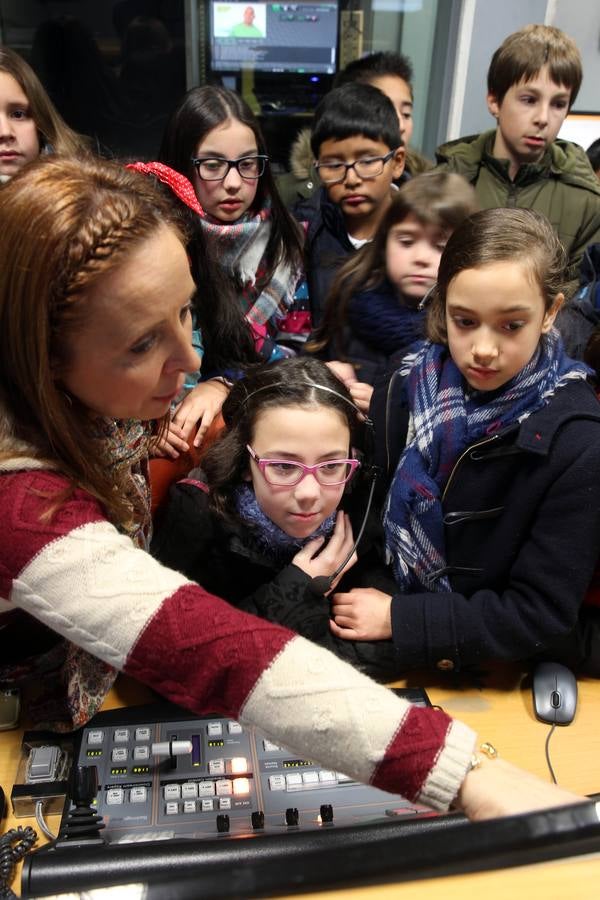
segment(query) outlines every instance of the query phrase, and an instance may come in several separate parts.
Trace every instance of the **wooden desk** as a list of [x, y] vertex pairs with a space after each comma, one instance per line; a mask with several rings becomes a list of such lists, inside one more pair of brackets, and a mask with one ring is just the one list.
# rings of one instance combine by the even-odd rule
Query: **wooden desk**
[[[425, 686], [432, 701], [476, 730], [482, 740], [490, 740], [503, 756], [546, 780], [550, 780], [543, 747], [550, 727], [537, 721], [534, 716], [528, 680], [517, 667], [497, 665], [482, 677], [480, 689], [467, 679], [445, 678], [435, 673], [416, 673], [396, 686]], [[543, 898], [547, 900], [590, 900], [597, 896], [600, 883], [600, 854], [519, 868], [420, 881], [306, 895], [315, 900], [387, 900], [393, 898], [424, 900], [443, 896], [445, 900], [464, 899], [466, 893], [491, 900], [506, 896], [510, 891], [514, 897]], [[575, 720], [569, 727], [556, 728], [550, 742], [550, 754], [556, 776], [561, 786], [580, 793], [600, 793], [600, 681], [579, 680], [579, 703]], [[22, 730], [0, 733], [0, 781], [8, 799], [18, 764]], [[145, 687], [121, 677], [105, 703], [104, 709], [151, 702], [155, 697]], [[11, 812], [3, 824], [3, 829], [30, 824], [35, 827], [35, 820], [14, 819]], [[58, 817], [50, 817], [49, 824], [55, 831], [58, 827]]]

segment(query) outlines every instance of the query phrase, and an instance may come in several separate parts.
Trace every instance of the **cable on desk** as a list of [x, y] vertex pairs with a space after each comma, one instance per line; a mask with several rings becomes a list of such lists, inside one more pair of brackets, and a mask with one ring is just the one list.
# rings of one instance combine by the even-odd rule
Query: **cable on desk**
[[35, 816], [37, 824], [45, 836], [51, 840], [56, 840], [58, 836], [52, 832], [47, 824], [43, 814], [43, 806], [44, 800], [40, 799], [36, 801], [35, 810]]
[[33, 846], [37, 840], [37, 833], [29, 826], [24, 828], [20, 826], [18, 828], [12, 829], [0, 838], [0, 900], [16, 900], [16, 895], [9, 886], [14, 866]]
[[554, 772], [550, 758], [549, 749], [549, 742], [556, 727], [554, 723], [551, 727], [546, 739], [545, 746], [545, 754], [547, 763], [553, 783], [557, 784], [557, 780]]

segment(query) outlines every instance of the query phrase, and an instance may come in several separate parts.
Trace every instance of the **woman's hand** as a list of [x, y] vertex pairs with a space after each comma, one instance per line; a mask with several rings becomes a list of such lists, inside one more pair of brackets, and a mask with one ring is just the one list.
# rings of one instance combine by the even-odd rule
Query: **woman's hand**
[[326, 364], [336, 377], [348, 387], [357, 380], [355, 369], [350, 363], [338, 361], [329, 361]]
[[368, 414], [370, 403], [374, 389], [372, 385], [365, 383], [356, 381], [347, 385], [353, 401], [355, 404], [364, 415]]
[[468, 772], [463, 782], [454, 806], [462, 810], [470, 820], [476, 821], [508, 815], [515, 815], [536, 810], [583, 802], [585, 798], [543, 781], [535, 776], [499, 758], [491, 760], [482, 757], [480, 765]]
[[193, 443], [193, 447], [198, 447], [214, 418], [220, 413], [223, 403], [230, 391], [230, 387], [222, 381], [215, 379], [199, 383], [190, 391], [178, 406], [171, 423], [179, 427], [179, 434], [188, 442], [194, 428], [198, 423], [198, 428]]
[[168, 457], [173, 459], [177, 459], [181, 453], [185, 453], [189, 450], [189, 446], [184, 436], [183, 430], [172, 422], [170, 422], [168, 427], [160, 437], [160, 439], [154, 442], [151, 449], [151, 455], [158, 457]]
[[365, 641], [384, 640], [392, 637], [391, 618], [391, 596], [373, 588], [355, 588], [348, 592], [335, 594], [332, 603], [332, 614], [333, 618], [330, 622], [330, 629], [335, 636], [348, 640]]
[[[354, 541], [352, 529], [348, 515], [338, 510], [335, 527], [327, 545], [323, 548], [324, 540], [321, 536], [308, 542], [294, 557], [291, 562], [312, 578], [323, 576], [330, 577], [341, 564], [351, 551]], [[355, 564], [357, 557], [355, 552], [331, 585], [333, 589], [343, 574]]]

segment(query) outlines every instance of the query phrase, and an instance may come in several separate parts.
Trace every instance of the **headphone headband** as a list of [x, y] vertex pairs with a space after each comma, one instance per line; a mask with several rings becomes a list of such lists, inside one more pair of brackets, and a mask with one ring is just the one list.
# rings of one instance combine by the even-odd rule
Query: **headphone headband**
[[[372, 425], [371, 421], [359, 408], [353, 401], [339, 392], [328, 386], [310, 381], [304, 381], [300, 383], [326, 392], [337, 397], [353, 408], [357, 416], [361, 417], [365, 425]], [[264, 385], [247, 394], [243, 401], [242, 405], [245, 405], [252, 397], [261, 392], [269, 389], [288, 386], [286, 382], [276, 382], [269, 385]]]

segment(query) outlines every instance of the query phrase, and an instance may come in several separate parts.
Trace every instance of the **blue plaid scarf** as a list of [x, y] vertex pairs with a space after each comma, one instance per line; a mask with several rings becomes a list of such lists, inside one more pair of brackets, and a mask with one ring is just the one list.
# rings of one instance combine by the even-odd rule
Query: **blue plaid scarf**
[[476, 441], [521, 421], [544, 405], [556, 390], [572, 379], [586, 378], [590, 370], [582, 363], [572, 360], [565, 354], [561, 338], [554, 329], [541, 339], [538, 349], [527, 365], [514, 377], [495, 392], [465, 391], [465, 383], [446, 346], [427, 342], [419, 352], [405, 361], [407, 378], [404, 386], [411, 415], [413, 434], [401, 457], [385, 504], [384, 523], [388, 559], [392, 562], [396, 581], [403, 591], [450, 591], [448, 577], [434, 577], [445, 565], [445, 544], [441, 496], [454, 465], [463, 451]]

